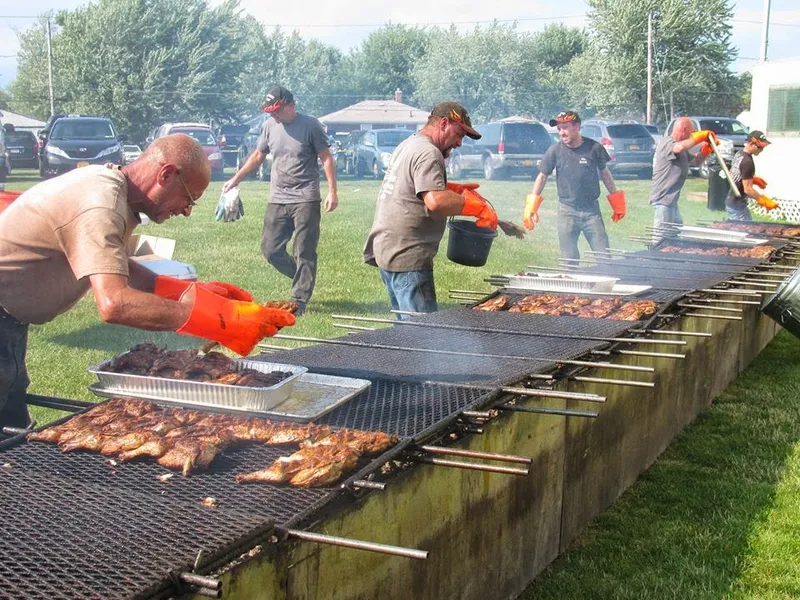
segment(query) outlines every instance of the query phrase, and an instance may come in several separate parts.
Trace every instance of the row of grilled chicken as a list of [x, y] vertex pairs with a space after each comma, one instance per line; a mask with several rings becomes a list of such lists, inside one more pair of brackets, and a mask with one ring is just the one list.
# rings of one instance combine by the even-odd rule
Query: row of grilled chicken
[[765, 224], [725, 221], [727, 222], [713, 223], [708, 226], [715, 229], [740, 231], [755, 235], [765, 235], [800, 236], [800, 227], [792, 226], [777, 227], [773, 224]]
[[759, 259], [766, 259], [775, 251], [774, 247], [767, 245], [760, 245], [748, 248], [738, 248], [721, 246], [719, 247], [708, 248], [688, 246], [678, 246], [668, 245], [660, 248], [660, 252], [687, 254], [711, 255], [722, 256], [741, 257]]
[[654, 315], [658, 307], [654, 301], [646, 300], [624, 302], [621, 298], [596, 298], [592, 299], [579, 296], [544, 294], [526, 296], [515, 303], [509, 296], [501, 294], [476, 306], [475, 310], [490, 311], [504, 311], [553, 316], [574, 316], [586, 318], [607, 318], [613, 320], [637, 320]]
[[[269, 445], [302, 444], [303, 459], [292, 458], [293, 470], [282, 469], [283, 477], [275, 477], [273, 469], [268, 477], [261, 476], [262, 471], [237, 477], [238, 481], [288, 482], [293, 485], [309, 487], [330, 484], [355, 465], [360, 455], [380, 452], [397, 442], [397, 438], [384, 433], [352, 430], [332, 430], [326, 426], [280, 422], [223, 414], [213, 414], [190, 410], [167, 408], [163, 409], [149, 402], [132, 399], [113, 399], [61, 424], [28, 435], [28, 440], [55, 443], [64, 451], [85, 450], [116, 457], [123, 462], [145, 457], [153, 458], [164, 467], [180, 470], [187, 477], [193, 470], [207, 468], [218, 454], [234, 444], [253, 442]], [[285, 456], [274, 462], [282, 467]], [[300, 470], [305, 472], [293, 482]]]

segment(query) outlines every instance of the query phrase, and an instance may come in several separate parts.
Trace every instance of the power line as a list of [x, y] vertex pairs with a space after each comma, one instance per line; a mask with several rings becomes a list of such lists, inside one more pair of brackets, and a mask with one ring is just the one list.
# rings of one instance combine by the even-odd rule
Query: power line
[[[760, 25], [764, 22], [760, 20], [750, 20], [732, 19], [731, 22], [736, 23], [741, 23], [756, 24]], [[796, 27], [800, 27], [800, 23], [778, 23], [770, 21], [770, 26]]]

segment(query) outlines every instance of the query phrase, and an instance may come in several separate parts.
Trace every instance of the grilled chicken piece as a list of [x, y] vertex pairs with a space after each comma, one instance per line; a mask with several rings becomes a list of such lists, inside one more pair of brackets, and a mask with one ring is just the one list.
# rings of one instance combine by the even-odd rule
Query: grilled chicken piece
[[32, 432], [27, 435], [27, 440], [32, 441], [37, 441], [49, 443], [57, 443], [65, 430], [57, 426], [53, 426], [38, 432]]
[[60, 438], [59, 443], [61, 450], [65, 453], [80, 449], [92, 451], [99, 451], [107, 438], [96, 430], [90, 429], [86, 429], [76, 434], [73, 438], [66, 441]]
[[220, 384], [235, 385], [241, 376], [239, 373], [230, 373], [222, 376], [213, 381], [215, 383]]
[[185, 373], [186, 379], [197, 381], [213, 381], [224, 375], [231, 373], [235, 371], [235, 366], [232, 359], [221, 353], [212, 351], [201, 357], [196, 358], [188, 365]]
[[507, 296], [502, 294], [485, 301], [475, 306], [474, 310], [488, 311], [492, 312], [506, 310], [510, 304], [510, 298]]
[[184, 379], [184, 372], [188, 366], [197, 356], [197, 350], [178, 350], [164, 352], [155, 360], [148, 374], [153, 376], [176, 379]]
[[138, 448], [152, 438], [152, 434], [145, 431], [134, 431], [118, 437], [107, 438], [100, 449], [100, 453], [104, 455], [113, 455], [134, 450]]
[[207, 468], [220, 451], [220, 448], [212, 444], [196, 441], [184, 440], [180, 440], [169, 450], [157, 459], [158, 464], [167, 468], [180, 469], [184, 477], [188, 476], [194, 468]]
[[240, 474], [235, 477], [236, 481], [240, 483], [245, 482], [259, 482], [280, 483], [289, 481], [296, 473], [311, 465], [313, 460], [318, 460], [322, 453], [319, 449], [309, 447], [301, 449], [287, 457], [278, 457], [269, 468], [249, 473]]
[[271, 387], [283, 380], [291, 376], [292, 372], [276, 371], [265, 373], [250, 369], [247, 369], [240, 373], [240, 377], [235, 384], [238, 386], [261, 387]]
[[358, 462], [359, 452], [345, 446], [336, 448], [336, 452], [329, 458], [325, 458], [318, 464], [298, 471], [289, 481], [290, 485], [306, 488], [328, 485], [336, 481], [346, 472], [354, 468]]
[[148, 342], [135, 346], [129, 351], [113, 359], [107, 370], [111, 372], [146, 375], [162, 351], [153, 343]]
[[301, 425], [290, 423], [279, 423], [274, 425], [274, 430], [269, 439], [264, 442], [269, 445], [277, 445], [301, 442], [305, 440], [321, 438], [330, 433], [330, 428], [325, 426]]
[[645, 300], [643, 301], [633, 301], [625, 303], [620, 309], [609, 317], [611, 320], [625, 320], [630, 321], [639, 320], [652, 315], [656, 313], [657, 307], [655, 301]]
[[379, 453], [400, 441], [398, 437], [394, 435], [389, 435], [383, 432], [373, 432], [347, 429], [343, 429], [332, 433], [314, 442], [306, 442], [302, 444], [304, 447], [311, 446], [345, 446], [360, 453], [369, 454]]
[[142, 457], [147, 457], [158, 458], [164, 454], [169, 449], [169, 442], [163, 438], [152, 438], [134, 450], [123, 452], [119, 455], [119, 459], [124, 462], [130, 461]]

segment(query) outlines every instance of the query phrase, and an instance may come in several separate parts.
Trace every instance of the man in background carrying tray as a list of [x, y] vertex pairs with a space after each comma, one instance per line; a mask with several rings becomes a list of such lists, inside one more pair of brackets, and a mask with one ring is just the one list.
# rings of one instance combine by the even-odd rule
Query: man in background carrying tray
[[765, 190], [767, 183], [762, 179], [755, 176], [755, 166], [753, 157], [758, 155], [770, 144], [763, 132], [756, 130], [749, 133], [744, 148], [736, 154], [733, 160], [730, 171], [733, 181], [741, 196], [737, 197], [731, 189], [726, 199], [726, 212], [730, 220], [748, 221], [752, 219], [747, 203], [748, 198], [753, 198], [757, 203], [768, 211], [780, 207], [777, 202], [756, 190], [755, 185]]
[[618, 190], [607, 164], [611, 158], [600, 143], [581, 135], [581, 119], [576, 112], [567, 110], [561, 112], [549, 121], [550, 126], [557, 128], [561, 141], [550, 146], [542, 159], [532, 192], [526, 198], [523, 223], [528, 230], [532, 230], [539, 221], [538, 210], [543, 200], [542, 193], [548, 176], [555, 170], [559, 202], [557, 223], [561, 257], [567, 259], [579, 260], [578, 240], [582, 232], [594, 252], [601, 252], [609, 248], [609, 241], [601, 214], [598, 200], [600, 193], [599, 182], [601, 178], [609, 193], [607, 197], [613, 211], [612, 220], [615, 224], [627, 214], [624, 191]]
[[127, 244], [142, 213], [158, 224], [175, 215], [189, 216], [195, 203], [210, 183], [210, 166], [201, 146], [190, 136], [178, 134], [156, 139], [139, 159], [121, 168], [110, 164], [83, 167], [39, 184], [24, 193], [0, 215], [0, 426], [27, 427], [30, 421], [25, 400], [29, 380], [25, 364], [29, 323], [44, 324], [72, 307], [88, 290], [92, 291], [102, 321], [154, 331], [170, 331], [216, 341], [245, 356], [263, 336], [274, 335], [280, 327], [295, 323], [292, 313], [261, 307], [247, 291], [226, 283], [196, 283], [158, 275], [128, 258]]
[[364, 262], [379, 268], [381, 277], [386, 287], [392, 309], [413, 312], [433, 312], [438, 309], [433, 276], [433, 261], [444, 233], [447, 217], [456, 215], [477, 216], [477, 225], [496, 229], [499, 220], [493, 208], [469, 186], [447, 185], [444, 160], [452, 150], [460, 146], [465, 135], [478, 140], [482, 136], [473, 128], [466, 108], [455, 102], [443, 102], [433, 108], [424, 128], [404, 141], [396, 148], [379, 192], [373, 224], [364, 249]]
[[[662, 229], [665, 223], [683, 224], [678, 205], [681, 190], [687, 178], [690, 166], [701, 164], [712, 152], [709, 137], [717, 143], [715, 134], [710, 130], [693, 131], [692, 121], [687, 117], [680, 117], [675, 122], [671, 136], [663, 136], [656, 145], [650, 203], [654, 208], [654, 243], [658, 243], [663, 237]], [[691, 157], [689, 152], [696, 144], [702, 144], [695, 157]]]

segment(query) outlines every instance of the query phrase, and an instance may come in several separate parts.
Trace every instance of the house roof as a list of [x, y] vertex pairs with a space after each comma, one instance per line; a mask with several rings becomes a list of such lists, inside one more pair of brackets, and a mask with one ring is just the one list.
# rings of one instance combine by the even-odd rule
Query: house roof
[[47, 123], [9, 111], [4, 109], [5, 110], [0, 110], [0, 118], [3, 124], [12, 124], [15, 128], [28, 129], [43, 129]]
[[428, 120], [429, 112], [392, 100], [366, 100], [318, 118], [322, 122], [328, 124], [358, 124], [363, 123], [382, 124], [423, 124]]

